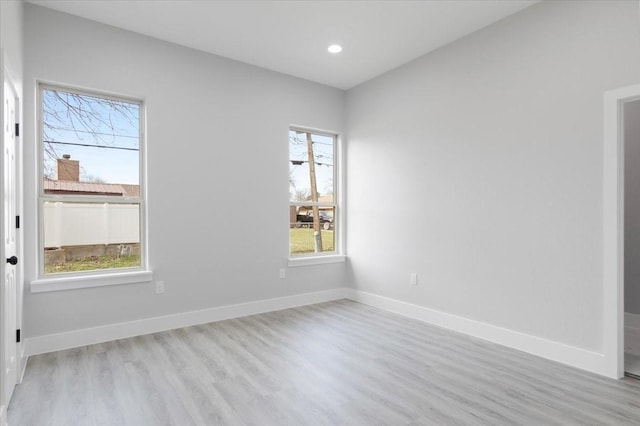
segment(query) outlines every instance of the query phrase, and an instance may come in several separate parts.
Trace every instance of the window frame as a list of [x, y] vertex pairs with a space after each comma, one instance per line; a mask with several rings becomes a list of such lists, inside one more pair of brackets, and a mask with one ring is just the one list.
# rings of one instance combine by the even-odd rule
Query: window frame
[[[99, 90], [81, 88], [53, 83], [37, 82], [36, 104], [37, 136], [37, 153], [36, 157], [37, 167], [37, 218], [38, 222], [37, 233], [37, 279], [31, 282], [31, 292], [50, 291], [151, 281], [152, 274], [148, 267], [147, 220], [146, 143], [145, 135], [146, 117], [145, 103], [143, 99], [111, 93]], [[45, 89], [135, 104], [139, 107], [139, 143], [138, 173], [139, 197], [114, 197], [102, 195], [82, 195], [46, 194], [44, 188], [44, 147], [43, 98]], [[46, 202], [86, 203], [95, 204], [137, 204], [139, 209], [139, 224], [140, 266], [115, 268], [73, 272], [45, 273], [44, 256], [44, 206]]]
[[[334, 222], [333, 226], [334, 238], [334, 249], [331, 251], [324, 251], [320, 253], [306, 253], [298, 255], [291, 255], [290, 218], [287, 222], [289, 231], [287, 253], [289, 267], [315, 265], [315, 264], [336, 263], [345, 262], [346, 258], [343, 253], [343, 223], [342, 206], [343, 202], [342, 195], [342, 156], [341, 137], [339, 132], [332, 131], [295, 125], [290, 125], [287, 132], [287, 136], [291, 131], [308, 133], [333, 138], [333, 202], [291, 201], [290, 196], [288, 203], [288, 212], [292, 206], [299, 207], [328, 207], [333, 208], [333, 212]], [[291, 152], [288, 144], [287, 155], [287, 163], [289, 168], [291, 163]]]

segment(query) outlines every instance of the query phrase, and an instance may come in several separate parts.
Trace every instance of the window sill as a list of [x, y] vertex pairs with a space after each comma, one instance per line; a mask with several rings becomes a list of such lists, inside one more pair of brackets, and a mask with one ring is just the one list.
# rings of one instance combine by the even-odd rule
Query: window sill
[[315, 256], [301, 257], [289, 258], [288, 263], [288, 267], [308, 266], [321, 264], [342, 263], [346, 261], [346, 255], [324, 255], [322, 256]]
[[138, 283], [149, 282], [153, 280], [153, 275], [152, 271], [128, 271], [130, 272], [108, 273], [97, 275], [78, 275], [61, 277], [37, 279], [30, 283], [31, 293], [59, 291], [106, 286]]

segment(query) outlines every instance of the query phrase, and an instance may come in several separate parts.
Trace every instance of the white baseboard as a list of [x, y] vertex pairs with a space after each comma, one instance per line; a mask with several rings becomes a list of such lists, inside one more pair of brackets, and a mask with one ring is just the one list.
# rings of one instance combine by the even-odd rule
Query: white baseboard
[[[234, 318], [346, 298], [371, 306], [479, 338], [602, 375], [606, 375], [605, 358], [603, 354], [552, 341], [545, 339], [420, 306], [373, 294], [352, 289], [338, 288], [329, 290], [250, 302], [140, 320], [29, 338], [24, 341], [24, 357], [130, 337]], [[624, 320], [627, 325], [640, 324], [640, 315], [634, 315], [629, 321], [627, 313]]]
[[171, 315], [109, 325], [35, 337], [25, 339], [25, 351], [28, 356], [57, 351], [77, 347], [174, 329], [245, 316], [346, 298], [346, 288], [341, 288], [270, 299], [193, 311]]
[[18, 362], [17, 381], [18, 384], [22, 383], [26, 369], [27, 364], [28, 360], [28, 356], [26, 353], [26, 346], [24, 341], [18, 345], [18, 350], [20, 354], [18, 358]]
[[347, 289], [347, 298], [368, 305], [445, 328], [493, 342], [505, 346], [568, 365], [602, 375], [607, 375], [605, 358], [603, 354], [556, 342], [508, 329], [503, 328], [420, 306], [373, 294], [353, 289]]

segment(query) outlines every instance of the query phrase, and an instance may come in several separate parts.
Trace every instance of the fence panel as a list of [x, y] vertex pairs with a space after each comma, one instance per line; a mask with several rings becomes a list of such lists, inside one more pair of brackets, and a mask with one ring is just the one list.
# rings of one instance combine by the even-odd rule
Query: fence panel
[[44, 230], [45, 248], [53, 248], [67, 246], [104, 244], [135, 243], [140, 242], [140, 212], [138, 204], [79, 203], [55, 202], [44, 202]]

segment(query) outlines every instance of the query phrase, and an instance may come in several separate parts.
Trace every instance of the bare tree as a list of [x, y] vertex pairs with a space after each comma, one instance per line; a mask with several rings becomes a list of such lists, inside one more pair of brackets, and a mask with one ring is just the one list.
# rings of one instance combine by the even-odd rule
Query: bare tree
[[296, 190], [293, 197], [294, 201], [298, 201], [298, 202], [311, 200], [311, 196], [309, 192], [306, 190]]
[[[77, 146], [118, 149], [117, 144], [119, 138], [126, 137], [122, 134], [124, 125], [138, 127], [139, 113], [139, 104], [65, 91], [47, 88], [43, 90], [42, 101], [43, 108], [42, 113], [43, 159], [45, 176], [52, 177], [54, 164], [59, 159], [65, 146]], [[101, 179], [85, 172], [84, 176], [96, 181]], [[68, 140], [70, 135], [74, 135], [73, 141]]]
[[86, 173], [86, 170], [83, 168], [81, 168], [80, 176], [80, 180], [83, 182], [100, 183], [108, 183], [105, 180], [99, 177]]

